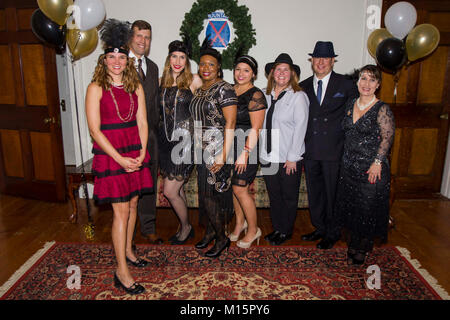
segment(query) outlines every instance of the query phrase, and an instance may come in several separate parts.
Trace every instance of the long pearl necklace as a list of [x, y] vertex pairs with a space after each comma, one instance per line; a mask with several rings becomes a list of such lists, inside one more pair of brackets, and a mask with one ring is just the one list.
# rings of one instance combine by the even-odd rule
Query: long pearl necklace
[[131, 93], [127, 93], [129, 94], [130, 102], [130, 108], [127, 116], [124, 118], [121, 116], [118, 104], [111, 88], [110, 86], [109, 91], [112, 97], [116, 110], [117, 114], [119, 118], [122, 122], [128, 122], [132, 119], [133, 115], [134, 107], [134, 101], [132, 97]]
[[169, 142], [172, 142], [174, 138], [174, 134], [176, 123], [176, 115], [177, 105], [179, 93], [178, 87], [177, 89], [175, 98], [174, 103], [174, 116], [172, 134], [170, 139], [167, 131], [166, 114], [165, 98], [166, 94], [166, 88], [164, 88], [163, 96], [162, 98], [163, 112], [164, 126], [166, 137]]
[[368, 104], [362, 105], [360, 103], [360, 98], [358, 98], [356, 102], [357, 102], [357, 107], [362, 111], [368, 107], [375, 101], [376, 98], [375, 94], [372, 99]]

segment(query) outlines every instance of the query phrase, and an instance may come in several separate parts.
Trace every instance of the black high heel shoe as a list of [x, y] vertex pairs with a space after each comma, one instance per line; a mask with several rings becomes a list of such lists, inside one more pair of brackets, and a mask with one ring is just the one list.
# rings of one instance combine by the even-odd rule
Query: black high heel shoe
[[132, 285], [129, 287], [124, 286], [117, 276], [115, 272], [114, 274], [114, 286], [118, 289], [122, 289], [129, 294], [141, 294], [141, 293], [145, 292], [145, 288], [141, 285], [136, 282]]
[[208, 247], [209, 244], [214, 240], [214, 236], [210, 236], [212, 237], [210, 238], [207, 236], [206, 235], [203, 239], [196, 244], [195, 243], [195, 248], [199, 249], [203, 249], [207, 247]]
[[223, 246], [222, 247], [218, 246], [217, 240], [216, 243], [210, 250], [205, 253], [205, 256], [211, 258], [215, 258], [219, 257], [224, 250], [229, 248], [231, 243], [231, 240], [228, 238], [226, 238], [226, 240]]
[[191, 229], [189, 233], [185, 239], [183, 240], [181, 240], [176, 237], [170, 242], [173, 245], [182, 245], [188, 241], [189, 239], [194, 237], [195, 236], [195, 232], [194, 229], [191, 224]]
[[134, 261], [132, 261], [127, 257], [126, 257], [126, 261], [130, 264], [136, 267], [141, 268], [146, 267], [148, 265], [148, 261], [144, 260], [145, 259], [138, 258]]

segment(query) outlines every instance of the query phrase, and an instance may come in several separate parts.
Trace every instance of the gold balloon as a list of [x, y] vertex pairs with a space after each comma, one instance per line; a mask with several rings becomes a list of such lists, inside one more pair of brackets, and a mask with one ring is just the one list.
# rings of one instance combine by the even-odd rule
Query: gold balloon
[[78, 29], [69, 29], [66, 36], [67, 44], [72, 54], [73, 60], [76, 60], [89, 54], [95, 50], [97, 46], [98, 40], [98, 33], [96, 28], [85, 31], [81, 31]]
[[60, 25], [64, 25], [68, 19], [69, 15], [67, 12], [68, 7], [73, 4], [73, 0], [37, 0], [38, 5], [41, 11], [50, 19]]
[[368, 50], [372, 57], [376, 59], [376, 51], [378, 44], [382, 42], [384, 40], [393, 37], [386, 28], [375, 29], [368, 37], [367, 44]]
[[438, 46], [440, 39], [440, 34], [438, 29], [434, 26], [430, 24], [420, 24], [411, 30], [407, 37], [406, 42], [406, 48], [408, 60], [413, 61], [421, 58], [426, 56], [432, 52]]

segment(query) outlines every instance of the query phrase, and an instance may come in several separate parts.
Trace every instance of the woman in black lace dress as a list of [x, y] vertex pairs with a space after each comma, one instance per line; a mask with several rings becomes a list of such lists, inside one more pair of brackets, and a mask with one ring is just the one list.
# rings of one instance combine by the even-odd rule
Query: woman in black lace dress
[[[238, 105], [235, 136], [235, 166], [232, 180], [233, 190], [233, 200], [236, 217], [236, 223], [234, 231], [229, 235], [230, 241], [237, 241], [236, 246], [243, 248], [249, 248], [256, 239], [258, 242], [261, 235], [261, 230], [257, 225], [257, 212], [255, 203], [253, 198], [249, 192], [249, 186], [255, 178], [258, 169], [257, 146], [259, 132], [263, 125], [267, 103], [263, 92], [252, 84], [257, 77], [258, 65], [256, 61], [253, 57], [246, 55], [237, 58], [235, 62], [234, 73], [234, 78], [235, 82], [234, 89], [238, 98]], [[240, 233], [245, 230], [247, 231], [244, 237], [238, 241]]]
[[233, 87], [222, 79], [223, 75], [221, 67], [221, 55], [217, 50], [202, 46], [199, 65], [199, 74], [203, 82], [202, 86], [196, 91], [190, 105], [190, 109], [194, 122], [194, 160], [197, 165], [198, 181], [199, 216], [201, 223], [206, 224], [206, 231], [202, 240], [195, 245], [197, 249], [205, 248], [215, 239], [215, 245], [204, 254], [208, 257], [219, 257], [223, 250], [230, 246], [230, 240], [225, 234], [225, 224], [232, 218], [233, 208], [231, 181], [232, 165], [227, 161], [233, 142], [234, 130], [236, 121], [237, 99]]
[[348, 102], [342, 124], [345, 134], [344, 151], [342, 161], [336, 205], [336, 213], [342, 222], [343, 228], [350, 232], [350, 240], [348, 246], [348, 263], [353, 264], [363, 264], [368, 253], [372, 250], [375, 238], [381, 238], [383, 242], [387, 240], [387, 234], [389, 215], [390, 171], [388, 156], [394, 138], [395, 124], [393, 115], [388, 105], [376, 98], [375, 93], [381, 83], [381, 73], [375, 65], [367, 65], [360, 70], [359, 77], [357, 84], [360, 97]]
[[201, 85], [201, 80], [198, 75], [191, 74], [189, 55], [189, 50], [183, 42], [177, 40], [169, 43], [169, 53], [166, 59], [163, 74], [160, 80], [160, 117], [159, 138], [160, 172], [164, 180], [164, 194], [173, 208], [180, 222], [180, 226], [176, 234], [169, 239], [171, 244], [183, 244], [190, 238], [194, 237], [194, 229], [189, 222], [187, 205], [183, 187], [184, 183], [188, 180], [193, 169], [192, 148], [193, 124], [189, 109], [189, 105], [193, 96], [193, 92]]

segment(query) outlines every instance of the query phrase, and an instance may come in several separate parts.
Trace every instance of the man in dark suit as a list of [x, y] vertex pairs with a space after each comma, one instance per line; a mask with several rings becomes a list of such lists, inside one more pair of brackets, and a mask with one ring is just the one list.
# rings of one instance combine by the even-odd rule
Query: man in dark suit
[[158, 66], [145, 55], [149, 54], [151, 39], [151, 26], [148, 22], [141, 20], [137, 20], [132, 25], [133, 34], [129, 44], [130, 48], [130, 52], [129, 56], [135, 58], [135, 63], [145, 95], [149, 135], [148, 133], [148, 144], [147, 148], [151, 158], [151, 172], [153, 180], [155, 192], [141, 197], [138, 204], [138, 215], [140, 220], [141, 234], [148, 239], [151, 244], [160, 244], [164, 241], [156, 235], [156, 205], [157, 183], [158, 161], [158, 145], [157, 136], [159, 121]]
[[316, 246], [321, 249], [328, 249], [333, 247], [340, 237], [340, 231], [338, 227], [337, 220], [333, 213], [341, 157], [343, 150], [344, 134], [341, 128], [341, 122], [343, 118], [346, 101], [357, 94], [357, 89], [353, 82], [342, 75], [334, 72], [333, 68], [336, 56], [332, 42], [318, 41], [311, 56], [313, 75], [299, 84], [306, 92], [310, 101], [308, 125], [305, 140], [305, 148], [304, 163], [311, 221], [316, 230], [311, 233], [302, 236], [302, 240], [311, 241], [321, 240]]

